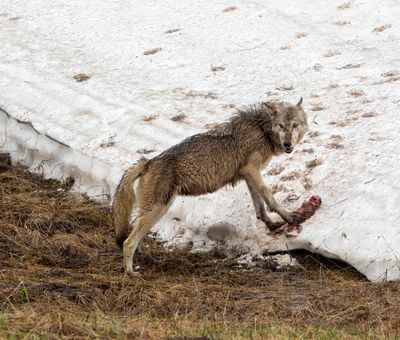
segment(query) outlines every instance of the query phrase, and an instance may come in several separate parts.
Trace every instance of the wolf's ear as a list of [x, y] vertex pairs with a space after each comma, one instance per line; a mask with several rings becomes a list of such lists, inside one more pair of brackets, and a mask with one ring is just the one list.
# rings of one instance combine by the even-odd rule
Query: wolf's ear
[[303, 97], [301, 97], [299, 101], [296, 105], [297, 107], [301, 107], [301, 106], [303, 102]]
[[264, 102], [263, 105], [267, 107], [274, 116], [277, 115], [277, 105], [275, 103], [271, 102]]

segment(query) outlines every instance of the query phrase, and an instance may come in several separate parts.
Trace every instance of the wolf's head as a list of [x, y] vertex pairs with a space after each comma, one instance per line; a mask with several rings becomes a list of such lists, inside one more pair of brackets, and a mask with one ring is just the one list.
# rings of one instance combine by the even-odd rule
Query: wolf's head
[[291, 153], [294, 147], [303, 137], [307, 131], [308, 128], [306, 115], [302, 107], [302, 97], [296, 105], [292, 105], [287, 103], [277, 102], [267, 102], [263, 103], [268, 110], [271, 117], [271, 132], [274, 138], [273, 139], [277, 146], [287, 153]]

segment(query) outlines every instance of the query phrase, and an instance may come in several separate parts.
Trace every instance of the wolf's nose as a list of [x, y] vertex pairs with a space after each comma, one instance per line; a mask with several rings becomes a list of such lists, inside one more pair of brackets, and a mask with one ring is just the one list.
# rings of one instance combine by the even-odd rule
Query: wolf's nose
[[293, 144], [289, 141], [285, 141], [283, 144], [285, 148], [290, 148], [292, 145]]

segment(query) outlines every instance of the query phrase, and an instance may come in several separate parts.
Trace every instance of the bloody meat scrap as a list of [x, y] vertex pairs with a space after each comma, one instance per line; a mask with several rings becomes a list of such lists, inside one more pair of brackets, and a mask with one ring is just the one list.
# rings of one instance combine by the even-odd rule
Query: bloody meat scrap
[[300, 233], [301, 229], [300, 223], [302, 223], [311, 217], [319, 207], [321, 204], [321, 198], [317, 195], [313, 195], [308, 201], [304, 201], [300, 207], [295, 211], [302, 215], [303, 219], [301, 222], [292, 224], [285, 224], [279, 228], [270, 233], [274, 235], [284, 233], [286, 236], [291, 237], [297, 236]]

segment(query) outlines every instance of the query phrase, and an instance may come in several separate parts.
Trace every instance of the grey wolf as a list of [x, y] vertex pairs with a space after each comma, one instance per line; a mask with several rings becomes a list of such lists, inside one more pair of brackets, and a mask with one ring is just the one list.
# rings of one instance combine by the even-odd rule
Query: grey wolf
[[[254, 206], [257, 218], [263, 221], [269, 229], [274, 230], [286, 222], [274, 222], [266, 214], [265, 203], [270, 210], [279, 214], [284, 221], [292, 224], [303, 219], [299, 213], [285, 211], [276, 201], [268, 187], [264, 183], [260, 170], [266, 166], [272, 157], [284, 153], [291, 153], [294, 147], [303, 137], [307, 131], [307, 118], [302, 106], [302, 98], [295, 106], [285, 102], [264, 102], [240, 108], [229, 121], [207, 132], [194, 135], [173, 146], [152, 159], [143, 158], [125, 172], [117, 189], [113, 204], [113, 219], [117, 244], [123, 247], [123, 252], [125, 269], [128, 274], [134, 274], [132, 268], [133, 256], [141, 240], [152, 227], [164, 214], [178, 195], [200, 195], [214, 192], [228, 184], [233, 186], [239, 181], [244, 180], [248, 187]], [[134, 203], [138, 209], [137, 218], [133, 221], [131, 231], [129, 222]], [[136, 194], [133, 188], [133, 182], [139, 179]]]

